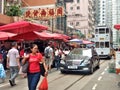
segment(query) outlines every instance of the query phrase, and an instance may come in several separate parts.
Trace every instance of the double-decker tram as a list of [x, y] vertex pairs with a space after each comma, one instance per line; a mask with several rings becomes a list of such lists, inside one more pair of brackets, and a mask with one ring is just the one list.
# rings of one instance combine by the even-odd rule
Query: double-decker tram
[[106, 26], [98, 26], [97, 28], [96, 26], [95, 33], [95, 39], [94, 37], [95, 47], [97, 52], [100, 58], [111, 58], [113, 54], [112, 53], [113, 48], [112, 47], [113, 43], [113, 39], [112, 32], [111, 28], [110, 28]]

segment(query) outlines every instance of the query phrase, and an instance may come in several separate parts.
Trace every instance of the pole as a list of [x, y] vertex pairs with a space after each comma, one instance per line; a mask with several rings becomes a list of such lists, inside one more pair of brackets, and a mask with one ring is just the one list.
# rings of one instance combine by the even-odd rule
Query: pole
[[66, 32], [67, 23], [67, 19], [66, 10], [66, 2], [63, 0], [64, 8], [64, 13], [65, 11], [64, 16], [64, 34], [68, 34]]
[[52, 34], [54, 31], [54, 27], [53, 20], [53, 16], [52, 18]]

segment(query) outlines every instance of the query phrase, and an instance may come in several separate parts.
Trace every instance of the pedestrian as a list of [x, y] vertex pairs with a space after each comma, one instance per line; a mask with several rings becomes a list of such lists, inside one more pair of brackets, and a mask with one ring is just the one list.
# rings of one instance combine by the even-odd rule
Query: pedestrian
[[60, 60], [62, 55], [62, 51], [57, 47], [55, 49], [55, 65], [57, 69], [58, 70], [60, 66]]
[[17, 49], [17, 42], [12, 42], [12, 48], [8, 51], [7, 58], [7, 67], [10, 68], [10, 77], [9, 82], [11, 86], [12, 86], [16, 85], [15, 80], [18, 75], [19, 70], [20, 66], [19, 57], [20, 59], [19, 53]]
[[53, 49], [50, 42], [49, 44], [48, 42], [48, 45], [45, 49], [44, 51], [45, 59], [46, 64], [49, 71], [51, 71], [51, 66], [53, 62], [54, 56]]
[[23, 65], [28, 59], [28, 62], [29, 66], [27, 76], [28, 82], [28, 86], [29, 90], [36, 90], [37, 85], [40, 79], [41, 74], [40, 71], [40, 62], [42, 62], [44, 66], [45, 70], [45, 76], [47, 76], [47, 68], [45, 64], [45, 62], [41, 53], [38, 53], [38, 46], [36, 44], [32, 44], [30, 47], [31, 53], [26, 55], [23, 59], [22, 61]]
[[2, 82], [3, 84], [6, 77], [6, 75], [2, 62], [2, 55], [0, 55], [0, 85]]

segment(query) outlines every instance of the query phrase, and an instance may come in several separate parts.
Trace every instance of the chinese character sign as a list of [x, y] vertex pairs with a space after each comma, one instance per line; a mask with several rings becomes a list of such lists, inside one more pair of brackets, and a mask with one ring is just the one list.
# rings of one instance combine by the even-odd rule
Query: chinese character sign
[[41, 19], [53, 17], [63, 16], [64, 14], [64, 12], [63, 7], [59, 7], [55, 8], [40, 8], [35, 10], [31, 9], [27, 10], [24, 15], [26, 18], [32, 18]]

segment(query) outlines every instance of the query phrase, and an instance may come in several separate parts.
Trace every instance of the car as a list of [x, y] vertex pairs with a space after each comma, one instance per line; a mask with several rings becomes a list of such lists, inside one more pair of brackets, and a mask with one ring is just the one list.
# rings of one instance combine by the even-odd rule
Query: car
[[100, 66], [100, 61], [99, 57], [97, 53], [94, 49], [90, 48], [89, 49], [83, 48], [76, 48], [72, 50], [65, 58], [65, 60], [61, 60], [60, 65], [60, 69], [61, 73], [69, 72], [70, 71], [75, 72], [73, 71], [77, 72], [75, 71], [80, 72], [78, 71], [82, 72], [80, 71], [86, 71], [90, 73], [91, 74], [93, 73], [95, 68], [98, 68], [99, 70]]

